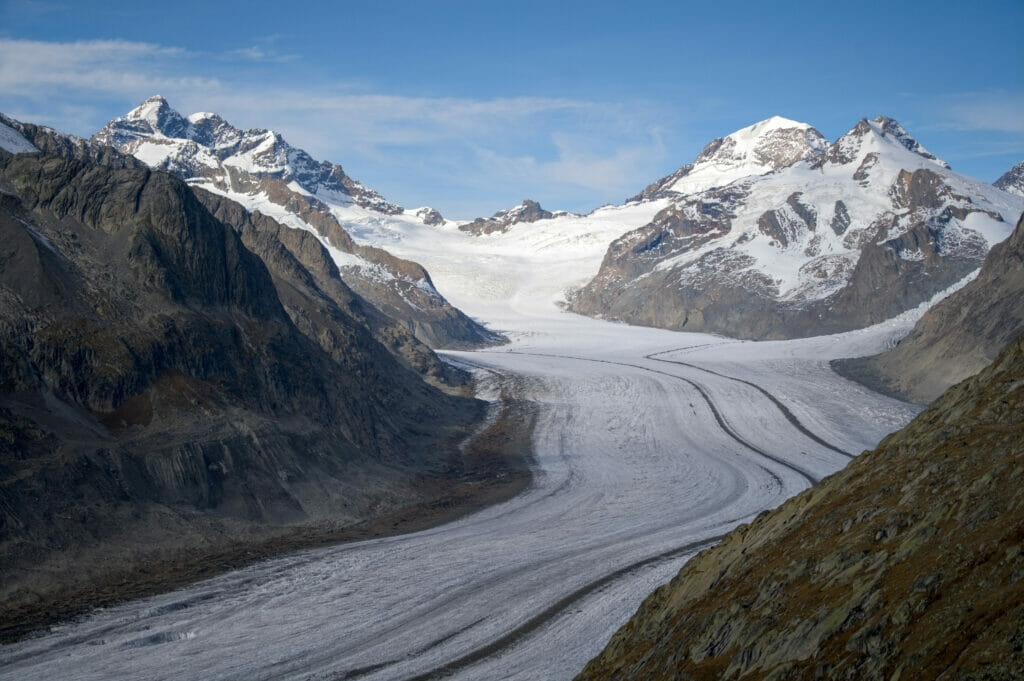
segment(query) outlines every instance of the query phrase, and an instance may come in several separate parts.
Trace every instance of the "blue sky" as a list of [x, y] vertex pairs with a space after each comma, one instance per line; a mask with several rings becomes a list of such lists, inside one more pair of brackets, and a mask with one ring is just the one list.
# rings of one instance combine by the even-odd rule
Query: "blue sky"
[[490, 214], [530, 196], [548, 208], [586, 211], [605, 203], [618, 203], [692, 159], [712, 139], [775, 114], [810, 123], [833, 140], [865, 117], [888, 114], [959, 172], [992, 182], [1024, 155], [1024, 2], [1005, 2], [703, 2], [516, 2], [142, 3], [0, 0], [0, 112], [86, 136], [154, 93], [163, 94], [180, 112], [217, 111], [239, 127], [271, 127], [316, 157], [341, 163], [349, 174], [407, 208], [430, 204], [455, 219]]

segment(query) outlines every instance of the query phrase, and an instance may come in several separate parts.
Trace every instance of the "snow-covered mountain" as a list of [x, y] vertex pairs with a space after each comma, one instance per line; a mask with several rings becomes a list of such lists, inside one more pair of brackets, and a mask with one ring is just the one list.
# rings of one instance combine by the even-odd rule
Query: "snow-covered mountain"
[[692, 164], [649, 186], [635, 201], [667, 200], [668, 204], [650, 223], [622, 235], [610, 245], [597, 276], [573, 296], [572, 310], [634, 323], [755, 338], [793, 337], [846, 330], [882, 321], [919, 304], [979, 267], [990, 246], [1006, 238], [1024, 207], [1024, 200], [979, 181], [954, 173], [890, 117], [863, 120], [831, 145], [811, 126], [775, 117], [711, 142]]
[[725, 185], [745, 177], [767, 173], [793, 164], [801, 160], [820, 158], [828, 149], [828, 142], [817, 130], [806, 124], [776, 116], [737, 131], [723, 138], [718, 138], [707, 144], [694, 161], [652, 184], [630, 201], [658, 198], [671, 198]]
[[271, 177], [295, 184], [295, 189], [310, 195], [328, 198], [337, 203], [354, 204], [387, 214], [402, 213], [402, 207], [388, 202], [376, 192], [351, 179], [338, 164], [314, 161], [305, 151], [290, 146], [277, 132], [265, 129], [239, 130], [215, 113], [199, 112], [186, 118], [173, 109], [163, 97], [154, 95], [124, 117], [113, 120], [93, 136], [93, 141], [112, 146], [145, 162], [152, 167], [168, 170], [193, 182], [202, 177], [216, 186], [232, 187], [248, 176]]
[[1024, 160], [1016, 165], [1004, 174], [993, 183], [994, 186], [1007, 192], [1020, 196], [1024, 196]]
[[339, 164], [316, 161], [304, 151], [291, 146], [277, 133], [266, 129], [239, 130], [214, 113], [196, 113], [186, 118], [173, 109], [163, 97], [153, 96], [126, 115], [108, 122], [91, 140], [127, 152], [152, 167], [167, 170], [194, 186], [227, 197], [288, 227], [312, 231], [329, 250], [348, 285], [388, 315], [405, 322], [420, 340], [434, 347], [453, 347], [492, 342], [497, 338], [457, 310], [436, 290], [428, 273], [419, 264], [396, 257], [383, 249], [355, 243], [342, 224], [354, 217], [371, 220], [401, 215], [426, 224], [444, 224], [441, 215], [429, 207], [407, 212], [346, 175]]

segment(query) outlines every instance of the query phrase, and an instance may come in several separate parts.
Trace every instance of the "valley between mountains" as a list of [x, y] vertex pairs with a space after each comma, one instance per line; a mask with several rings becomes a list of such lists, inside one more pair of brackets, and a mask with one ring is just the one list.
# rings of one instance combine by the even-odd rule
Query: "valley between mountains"
[[[327, 385], [309, 415], [301, 387], [246, 385], [244, 397], [272, 395], [272, 407], [231, 403], [255, 431], [288, 440], [299, 416], [313, 424], [318, 452], [340, 433], [360, 449], [363, 420], [336, 429], [330, 410], [365, 403], [369, 422], [393, 428], [378, 459], [353, 452], [350, 464], [390, 501], [422, 473], [470, 463], [440, 456], [430, 443], [472, 440], [511, 404], [532, 437], [522, 459], [532, 481], [517, 495], [429, 529], [289, 553], [171, 591], [92, 612], [0, 648], [0, 679], [520, 679], [570, 679], [595, 657], [653, 589], [673, 578], [690, 558], [836, 472], [920, 413], [924, 406], [885, 396], [834, 372], [833, 361], [888, 352], [937, 303], [974, 281], [991, 248], [1009, 237], [1024, 205], [1020, 194], [954, 174], [890, 118], [864, 120], [832, 144], [808, 125], [774, 118], [711, 142], [699, 158], [627, 202], [582, 215], [545, 210], [533, 201], [471, 222], [450, 222], [431, 208], [405, 210], [266, 130], [239, 131], [213, 113], [183, 117], [157, 96], [106, 127], [91, 141], [75, 140], [4, 119], [5, 191], [16, 188], [24, 205], [13, 209], [46, 272], [65, 246], [56, 241], [70, 223], [110, 209], [67, 211], [68, 195], [38, 201], [24, 177], [42, 175], [30, 155], [75, 147], [78, 160], [138, 178], [150, 171], [227, 243], [252, 249], [267, 266], [245, 260], [247, 271], [281, 302], [242, 316], [223, 312], [224, 301], [174, 303], [260, 338], [248, 319], [264, 320], [285, 340], [256, 347], [260, 357], [313, 353], [329, 378], [355, 347], [383, 375], [378, 392], [347, 400], [346, 388]], [[288, 507], [322, 520], [340, 496], [315, 496], [315, 506], [285, 479]], [[308, 320], [315, 312], [318, 323], [346, 323], [349, 336], [327, 339]], [[240, 462], [245, 448], [218, 432], [215, 439]], [[419, 418], [434, 419], [407, 441], [402, 429]], [[217, 400], [234, 399], [216, 374]], [[43, 376], [39, 394], [54, 392]]]

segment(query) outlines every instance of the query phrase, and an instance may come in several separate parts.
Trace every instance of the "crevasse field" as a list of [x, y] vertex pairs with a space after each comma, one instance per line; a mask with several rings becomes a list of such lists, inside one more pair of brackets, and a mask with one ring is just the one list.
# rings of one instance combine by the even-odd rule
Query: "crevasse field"
[[557, 304], [567, 290], [594, 276], [609, 241], [650, 218], [661, 206], [658, 202], [600, 209], [593, 214], [515, 225], [509, 233], [471, 238], [450, 224], [432, 229], [408, 217], [376, 217], [336, 210], [355, 238], [425, 264], [439, 290], [460, 308], [510, 337], [511, 344], [483, 351], [445, 353], [450, 360], [476, 370], [484, 398], [496, 396], [503, 385], [540, 406], [534, 444], [535, 484], [521, 496], [445, 525], [419, 533], [313, 550], [258, 564], [175, 592], [102, 611], [0, 651], [0, 678], [5, 679], [472, 679], [569, 679], [600, 649], [649, 592], [672, 576], [689, 557], [730, 530], [830, 474], [915, 416], [915, 407], [874, 394], [831, 373], [828, 359], [878, 352], [907, 332], [926, 306], [868, 330], [805, 340], [757, 343], [607, 323], [564, 313]]

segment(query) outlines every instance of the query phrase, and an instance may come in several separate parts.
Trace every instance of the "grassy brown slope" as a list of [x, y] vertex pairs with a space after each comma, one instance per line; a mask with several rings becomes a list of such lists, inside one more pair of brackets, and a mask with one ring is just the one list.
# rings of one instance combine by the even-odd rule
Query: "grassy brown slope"
[[1024, 339], [1018, 337], [986, 370], [950, 389], [914, 421], [825, 481], [731, 533], [720, 545], [692, 559], [670, 583], [656, 590], [576, 680], [606, 679], [936, 679], [1024, 679]]

